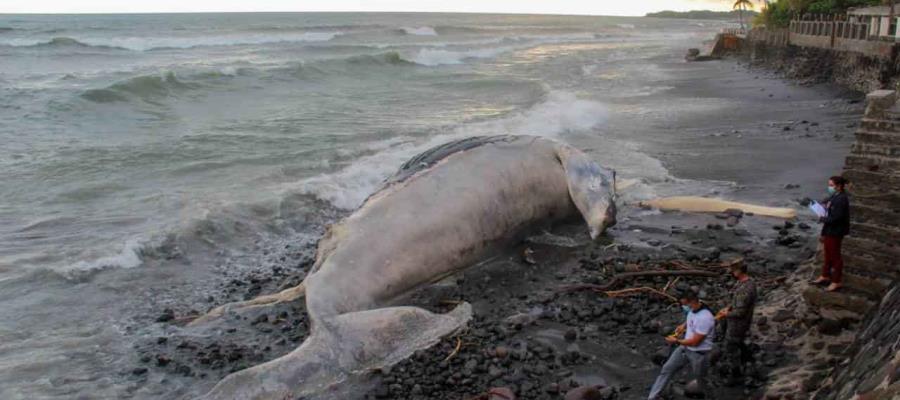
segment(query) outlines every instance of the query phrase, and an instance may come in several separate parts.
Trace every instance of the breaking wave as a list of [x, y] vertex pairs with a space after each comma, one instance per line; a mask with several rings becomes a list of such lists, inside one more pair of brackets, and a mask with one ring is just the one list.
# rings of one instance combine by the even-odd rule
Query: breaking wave
[[402, 32], [409, 35], [424, 36], [437, 36], [438, 34], [434, 28], [426, 26], [419, 27], [405, 27], [399, 28]]
[[470, 59], [480, 59], [491, 58], [510, 51], [515, 50], [515, 47], [495, 47], [491, 48], [485, 48], [459, 51], [440, 49], [423, 49], [418, 51], [418, 53], [411, 57], [410, 61], [425, 66], [433, 66], [461, 64]]
[[286, 186], [285, 191], [312, 195], [341, 209], [350, 210], [357, 208], [372, 193], [404, 162], [411, 157], [437, 145], [466, 137], [507, 134], [515, 134], [556, 137], [569, 132], [590, 130], [599, 126], [607, 119], [607, 109], [603, 104], [589, 100], [580, 99], [570, 92], [554, 91], [547, 94], [544, 100], [529, 109], [502, 118], [450, 127], [446, 132], [424, 140], [407, 138], [380, 152], [359, 159], [347, 167], [337, 172], [315, 176]]

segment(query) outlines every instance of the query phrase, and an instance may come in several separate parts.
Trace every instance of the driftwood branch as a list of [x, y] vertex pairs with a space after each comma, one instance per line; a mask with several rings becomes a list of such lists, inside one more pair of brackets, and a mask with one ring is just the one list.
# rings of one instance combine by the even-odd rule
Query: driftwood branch
[[454, 349], [443, 361], [447, 361], [453, 358], [459, 351], [461, 347], [462, 343], [461, 338], [457, 336], [457, 341], [456, 345]]
[[590, 290], [604, 292], [609, 291], [621, 282], [625, 280], [644, 277], [667, 276], [688, 276], [711, 277], [719, 277], [720, 273], [702, 270], [655, 270], [651, 271], [643, 271], [623, 273], [615, 275], [609, 283], [603, 285], [591, 284], [581, 284], [565, 286], [559, 290], [565, 292], [584, 290]]
[[614, 291], [607, 291], [603, 293], [610, 297], [619, 297], [643, 292], [647, 292], [661, 296], [666, 298], [674, 302], [678, 302], [677, 298], [673, 296], [651, 287], [638, 287], [634, 288], [631, 288]]

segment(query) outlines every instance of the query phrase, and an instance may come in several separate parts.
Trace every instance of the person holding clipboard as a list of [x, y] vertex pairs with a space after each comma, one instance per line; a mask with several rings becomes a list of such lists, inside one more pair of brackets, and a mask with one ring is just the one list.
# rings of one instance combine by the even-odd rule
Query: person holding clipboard
[[842, 288], [842, 276], [843, 262], [841, 254], [841, 245], [843, 237], [849, 233], [850, 219], [850, 204], [846, 189], [849, 181], [841, 176], [832, 176], [828, 182], [828, 191], [830, 196], [823, 205], [814, 202], [809, 206], [819, 217], [819, 221], [824, 223], [819, 241], [823, 243], [824, 251], [824, 262], [821, 274], [813, 283], [818, 284], [828, 284], [826, 291], [834, 291]]

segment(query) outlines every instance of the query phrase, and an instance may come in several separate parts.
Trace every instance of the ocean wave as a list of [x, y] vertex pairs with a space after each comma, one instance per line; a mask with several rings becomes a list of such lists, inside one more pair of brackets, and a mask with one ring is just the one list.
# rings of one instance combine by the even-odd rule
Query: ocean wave
[[438, 34], [433, 27], [426, 26], [419, 27], [401, 27], [400, 30], [406, 34], [410, 35], [423, 36], [437, 36]]
[[82, 98], [98, 103], [124, 102], [134, 98], [145, 100], [153, 100], [174, 95], [198, 87], [196, 83], [184, 82], [178, 79], [174, 72], [169, 71], [161, 74], [137, 76], [101, 89], [90, 89], [81, 94]]
[[45, 42], [38, 39], [13, 39], [0, 44], [13, 47], [33, 48], [50, 47], [60, 48], [69, 47], [134, 50], [134, 51], [156, 51], [174, 49], [188, 49], [202, 47], [227, 46], [286, 43], [325, 42], [340, 36], [343, 32], [299, 32], [301, 33], [255, 34], [213, 36], [161, 37], [109, 37], [81, 38], [57, 37]]
[[139, 239], [135, 238], [127, 241], [122, 246], [120, 251], [114, 254], [100, 257], [89, 261], [82, 260], [71, 264], [64, 268], [59, 272], [70, 272], [90, 271], [108, 268], [134, 268], [142, 265], [142, 252], [144, 248], [144, 243]]
[[590, 130], [603, 124], [608, 115], [605, 105], [594, 101], [581, 99], [569, 92], [552, 91], [548, 93], [543, 101], [524, 111], [498, 119], [465, 124], [449, 128], [445, 133], [423, 140], [403, 141], [380, 152], [359, 158], [356, 162], [337, 172], [317, 176], [284, 186], [284, 191], [311, 195], [326, 201], [339, 208], [349, 210], [359, 207], [366, 198], [383, 184], [384, 180], [396, 171], [397, 167], [411, 157], [427, 149], [446, 142], [467, 137], [506, 134], [524, 134], [548, 137], [555, 137], [569, 132]]
[[186, 49], [203, 47], [232, 46], [266, 44], [289, 43], [326, 42], [341, 36], [343, 32], [301, 32], [303, 33], [267, 35], [266, 34], [233, 36], [185, 38], [151, 38], [144, 40], [138, 39], [134, 41], [129, 41], [124, 47], [140, 50], [157, 51], [171, 49]]
[[90, 44], [68, 37], [54, 37], [48, 41], [28, 44], [8, 44], [8, 46], [41, 49], [86, 49], [109, 50], [127, 50], [124, 48], [115, 46]]
[[0, 33], [5, 33], [10, 32], [15, 30], [14, 28], [8, 27], [4, 27], [0, 26]]
[[494, 47], [490, 48], [484, 48], [458, 51], [441, 49], [424, 49], [420, 50], [413, 56], [409, 60], [415, 63], [426, 66], [433, 66], [461, 64], [470, 59], [478, 59], [491, 58], [510, 51], [515, 50], [515, 47]]

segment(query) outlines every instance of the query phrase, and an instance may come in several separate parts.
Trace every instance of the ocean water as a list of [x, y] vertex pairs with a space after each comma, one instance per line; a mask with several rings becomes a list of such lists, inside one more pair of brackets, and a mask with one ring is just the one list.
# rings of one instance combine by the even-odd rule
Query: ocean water
[[134, 340], [168, 329], [152, 322], [161, 307], [189, 308], [207, 301], [231, 272], [270, 268], [287, 257], [291, 245], [311, 247], [326, 223], [355, 208], [409, 157], [438, 143], [469, 136], [513, 133], [545, 136], [575, 143], [626, 178], [642, 182], [641, 197], [661, 190], [670, 177], [660, 163], [640, 152], [640, 136], [627, 140], [606, 135], [610, 104], [626, 104], [639, 117], [641, 100], [668, 89], [666, 72], [653, 64], [656, 59], [676, 56], [722, 26], [717, 23], [613, 17], [451, 14], [272, 13], [237, 14], [30, 16], [0, 14], [0, 398], [165, 398], [164, 382], [149, 390], [126, 377], [135, 364]]

